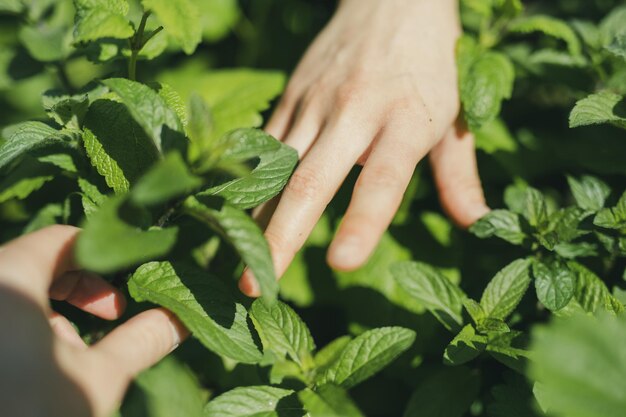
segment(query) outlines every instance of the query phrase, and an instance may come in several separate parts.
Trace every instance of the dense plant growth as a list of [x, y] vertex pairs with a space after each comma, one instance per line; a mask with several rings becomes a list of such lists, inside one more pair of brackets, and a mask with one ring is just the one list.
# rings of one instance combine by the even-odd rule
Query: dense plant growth
[[[256, 128], [285, 81], [280, 72], [247, 69], [215, 70], [216, 64], [285, 62], [285, 51], [267, 47], [273, 37], [305, 39], [314, 33], [317, 23], [301, 16], [326, 16], [333, 5], [303, 1], [250, 2], [230, 0], [0, 0], [0, 100], [4, 109], [0, 145], [0, 237], [3, 241], [57, 222], [84, 226], [76, 248], [78, 262], [129, 292], [129, 316], [151, 303], [169, 308], [185, 323], [194, 338], [157, 366], [139, 376], [120, 411], [120, 416], [447, 416], [622, 416], [626, 406], [620, 383], [626, 375], [625, 263], [626, 251], [626, 133], [626, 4], [612, 0], [574, 1], [462, 0], [461, 11], [465, 33], [458, 43], [459, 82], [465, 120], [476, 136], [480, 170], [492, 211], [466, 231], [459, 231], [441, 214], [428, 172], [420, 164], [398, 215], [367, 265], [356, 272], [335, 272], [325, 266], [324, 252], [347, 204], [349, 183], [326, 213], [278, 286], [263, 233], [246, 211], [280, 194], [298, 161], [296, 152]], [[112, 326], [56, 304], [73, 321], [86, 341], [95, 342]], [[253, 301], [240, 295], [235, 285], [243, 264], [254, 271], [263, 297]], [[292, 65], [299, 51], [295, 46], [285, 65]]]

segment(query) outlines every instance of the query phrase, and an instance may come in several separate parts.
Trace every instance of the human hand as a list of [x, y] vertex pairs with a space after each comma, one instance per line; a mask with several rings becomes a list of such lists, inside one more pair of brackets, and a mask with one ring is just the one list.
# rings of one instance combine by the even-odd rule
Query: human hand
[[[488, 211], [478, 176], [472, 136], [455, 124], [459, 113], [455, 47], [460, 31], [457, 0], [343, 0], [332, 20], [309, 49], [297, 68], [276, 111], [267, 126], [267, 131], [298, 151], [301, 161], [272, 214], [273, 207], [264, 206], [256, 214], [260, 217], [271, 217], [265, 233], [271, 248], [277, 275], [282, 275], [302, 245], [339, 187], [355, 164], [364, 165], [355, 187], [349, 207], [328, 252], [328, 263], [336, 269], [351, 270], [361, 266], [373, 251], [397, 210], [418, 162], [431, 151], [431, 161], [442, 204], [453, 220], [461, 226], [468, 226]], [[243, 292], [252, 296], [258, 295], [258, 287], [250, 271], [246, 271], [239, 284]]]
[[48, 299], [63, 300], [89, 313], [108, 320], [118, 319], [125, 306], [123, 295], [102, 278], [76, 270], [72, 260], [72, 246], [79, 232], [77, 228], [66, 226], [53, 226], [15, 240], [0, 249], [0, 367], [0, 403], [6, 416], [34, 416], [63, 417], [86, 416], [108, 417], [119, 404], [129, 383], [137, 373], [152, 365], [174, 349], [187, 334], [181, 323], [167, 310], [153, 309], [141, 313], [122, 324], [93, 346], [87, 346], [67, 319], [51, 311]]

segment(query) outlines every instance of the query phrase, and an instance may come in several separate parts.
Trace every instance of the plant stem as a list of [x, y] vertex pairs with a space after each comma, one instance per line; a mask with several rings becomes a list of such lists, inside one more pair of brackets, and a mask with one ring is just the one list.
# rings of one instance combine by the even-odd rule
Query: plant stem
[[61, 83], [63, 87], [68, 93], [72, 93], [74, 89], [70, 81], [65, 68], [64, 63], [60, 62], [58, 62], [56, 66], [57, 74]]
[[[135, 34], [131, 37], [129, 41], [131, 50], [131, 56], [129, 60], [128, 71], [128, 79], [135, 81], [136, 79], [136, 72], [138, 56], [140, 51], [148, 40], [144, 41], [144, 34], [147, 21], [150, 15], [150, 12], [145, 12], [142, 17], [141, 21], [137, 30]], [[148, 41], [152, 36], [156, 33], [154, 33], [149, 36]]]

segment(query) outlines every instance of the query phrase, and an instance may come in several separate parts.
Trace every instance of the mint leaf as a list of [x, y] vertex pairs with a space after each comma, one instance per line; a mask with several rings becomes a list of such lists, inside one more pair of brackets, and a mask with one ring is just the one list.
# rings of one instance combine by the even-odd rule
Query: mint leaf
[[203, 417], [204, 393], [195, 375], [188, 368], [170, 355], [152, 368], [138, 375], [134, 383], [134, 389], [130, 390], [122, 408], [122, 416], [141, 415], [148, 412], [151, 417]]
[[137, 301], [150, 301], [171, 310], [185, 325], [202, 344], [216, 353], [243, 363], [256, 363], [261, 360], [262, 356], [254, 341], [247, 322], [248, 314], [242, 305], [235, 303], [218, 279], [210, 276], [204, 271], [194, 267], [166, 262], [151, 262], [138, 268], [132, 276], [128, 284], [130, 295]]
[[298, 161], [298, 156], [295, 150], [259, 130], [251, 129], [240, 129], [230, 133], [223, 139], [227, 149], [222, 156], [220, 163], [225, 165], [239, 163], [254, 158], [260, 158], [259, 163], [252, 172], [245, 176], [211, 188], [200, 194], [204, 196], [211, 195], [219, 196], [226, 199], [231, 205], [243, 209], [253, 208], [267, 201], [280, 193], [286, 184]]
[[463, 294], [459, 287], [454, 284], [447, 278], [438, 271], [429, 265], [423, 263], [411, 262], [403, 262], [391, 265], [391, 271], [394, 278], [399, 285], [412, 297], [416, 299], [421, 303], [448, 329], [452, 329], [460, 326], [463, 321], [461, 314], [463, 305]]
[[572, 28], [566, 22], [550, 16], [544, 15], [535, 15], [513, 21], [508, 28], [509, 32], [526, 34], [536, 32], [540, 32], [549, 36], [562, 40], [566, 43], [569, 53], [574, 56], [580, 56], [582, 51], [580, 42], [578, 37]]
[[301, 391], [298, 395], [300, 400], [303, 404], [310, 417], [363, 417], [363, 415], [350, 398], [345, 390], [332, 384], [326, 384], [318, 387], [315, 391], [308, 389]]
[[312, 365], [311, 352], [316, 348], [313, 339], [307, 326], [292, 308], [278, 300], [269, 305], [262, 300], [256, 300], [251, 307], [250, 313], [256, 328], [259, 334], [265, 350], [272, 351], [280, 357], [287, 355], [302, 368], [306, 369]]
[[44, 164], [32, 158], [27, 157], [13, 170], [7, 175], [0, 178], [0, 203], [13, 199], [23, 200], [32, 193], [40, 189], [46, 183], [52, 180], [57, 173], [55, 169], [48, 164]]
[[164, 27], [168, 34], [173, 37], [182, 48], [187, 55], [191, 55], [201, 41], [202, 33], [202, 28], [200, 24], [199, 13], [198, 8], [193, 0], [141, 0], [144, 8], [153, 12]]
[[499, 115], [503, 100], [510, 98], [512, 94], [515, 75], [513, 64], [505, 55], [497, 52], [486, 52], [476, 57], [461, 80], [460, 90], [464, 113], [469, 126], [473, 131], [477, 131], [481, 126], [493, 120]]
[[626, 401], [621, 384], [626, 376], [626, 360], [623, 347], [626, 343], [626, 317], [620, 316], [601, 315], [597, 318], [584, 315], [578, 315], [567, 320], [557, 320], [546, 326], [534, 328], [532, 349], [534, 353], [534, 359], [531, 363], [530, 375], [541, 384], [541, 403], [546, 406], [550, 414], [572, 417], [620, 417], [626, 407]]
[[534, 262], [532, 268], [537, 296], [540, 302], [549, 309], [553, 311], [557, 311], [565, 307], [574, 296], [576, 285], [576, 275], [564, 264], [554, 263], [549, 266], [541, 262]]
[[578, 206], [583, 209], [595, 212], [599, 211], [604, 207], [606, 200], [612, 191], [607, 184], [598, 178], [590, 176], [583, 176], [579, 179], [568, 176], [568, 181], [570, 188]]
[[186, 140], [182, 135], [183, 127], [175, 112], [170, 108], [162, 97], [158, 93], [147, 86], [130, 80], [117, 78], [101, 81], [120, 97], [137, 123], [143, 128], [145, 132], [152, 140], [159, 151], [179, 150], [185, 146]]
[[594, 219], [594, 224], [597, 226], [609, 229], [622, 229], [626, 227], [626, 191], [620, 198], [617, 204], [613, 207], [600, 210]]
[[89, 270], [100, 273], [109, 273], [166, 255], [176, 242], [178, 232], [177, 228], [153, 228], [145, 230], [137, 225], [127, 223], [124, 219], [132, 218], [138, 224], [146, 224], [145, 214], [136, 208], [125, 204], [123, 197], [114, 197], [104, 203], [97, 212], [90, 216], [77, 242], [75, 252], [79, 264]]
[[571, 260], [567, 265], [570, 270], [576, 274], [576, 283], [575, 299], [586, 312], [594, 313], [600, 310], [606, 310], [616, 313], [620, 313], [624, 311], [624, 307], [610, 292], [603, 281], [593, 272], [580, 263]]
[[126, 0], [74, 0], [74, 4], [76, 9], [76, 19], [74, 31], [74, 37], [76, 42], [83, 42], [96, 41], [103, 38], [123, 39], [130, 38], [134, 33], [133, 27], [125, 16], [128, 14], [129, 6]]
[[482, 320], [486, 317], [486, 313], [481, 305], [476, 301], [470, 298], [463, 298], [463, 305], [470, 316], [475, 323]]
[[417, 388], [412, 394], [405, 411], [402, 417], [462, 417], [466, 415], [472, 403], [477, 397], [481, 385], [479, 375], [466, 367], [454, 367], [441, 369], [421, 380]]
[[185, 162], [177, 151], [166, 155], [164, 159], [152, 167], [137, 183], [133, 188], [130, 197], [133, 201], [139, 205], [151, 206], [161, 204], [173, 199], [179, 197], [189, 194], [193, 190], [199, 187], [202, 183], [201, 179], [190, 173]]
[[569, 117], [569, 126], [572, 128], [583, 126], [609, 123], [615, 126], [626, 129], [626, 103], [623, 96], [607, 91], [603, 91], [591, 95], [577, 102]]
[[159, 153], [154, 143], [132, 117], [127, 108], [123, 104], [107, 99], [101, 99], [95, 101], [90, 107], [84, 122], [83, 140], [86, 151], [92, 164], [105, 179], [107, 184], [117, 193], [127, 192], [134, 183], [159, 159]]
[[165, 72], [158, 80], [167, 83], [180, 93], [184, 101], [188, 102], [193, 93], [198, 93], [207, 104], [211, 112], [213, 122], [212, 139], [216, 140], [232, 130], [242, 128], [260, 127], [264, 121], [260, 113], [269, 108], [270, 101], [282, 91], [285, 80], [281, 73], [266, 71], [257, 71], [246, 69], [237, 69], [216, 71], [199, 65], [195, 65]]
[[459, 332], [446, 348], [444, 352], [444, 363], [448, 365], [460, 365], [468, 362], [476, 358], [485, 350], [487, 342], [487, 337], [476, 334], [476, 331], [472, 325], [468, 324]]
[[213, 202], [205, 199], [190, 197], [184, 203], [184, 209], [189, 215], [202, 221], [219, 233], [233, 246], [253, 273], [260, 287], [261, 293], [266, 300], [271, 300], [275, 298], [278, 292], [278, 287], [269, 246], [257, 224], [252, 220], [248, 214], [241, 210], [224, 203], [221, 207], [210, 206]]
[[612, 43], [605, 48], [611, 53], [617, 57], [622, 57], [620, 58], [626, 59], [626, 33], [616, 36]]
[[545, 199], [542, 193], [538, 190], [528, 186], [525, 191], [525, 203], [523, 207], [523, 211], [521, 213], [528, 221], [531, 226], [540, 230], [543, 228], [548, 220], [548, 211]]
[[38, 61], [45, 62], [54, 62], [61, 61], [67, 57], [70, 53], [71, 34], [66, 26], [59, 26], [46, 22], [41, 22], [40, 24], [31, 26], [24, 26], [19, 32], [19, 39], [28, 51], [30, 55]]
[[523, 244], [527, 240], [527, 235], [523, 232], [520, 217], [518, 214], [505, 210], [493, 210], [484, 216], [472, 225], [469, 230], [479, 238], [485, 238], [495, 236], [508, 242], [517, 245]]
[[259, 417], [298, 416], [303, 413], [297, 414], [297, 410], [289, 410], [289, 405], [283, 409], [282, 405], [289, 396], [294, 394], [294, 391], [268, 386], [252, 386], [250, 387], [238, 387], [219, 396], [209, 402], [204, 410], [204, 417]]
[[367, 331], [348, 343], [340, 356], [326, 372], [318, 377], [318, 384], [331, 383], [348, 389], [357, 385], [380, 371], [410, 347], [415, 339], [415, 331], [399, 327], [384, 327]]
[[345, 348], [350, 341], [352, 340], [350, 336], [342, 336], [334, 340], [329, 343], [317, 352], [314, 358], [315, 365], [317, 366], [318, 370], [323, 368], [331, 364], [338, 359], [341, 353]]
[[44, 123], [32, 121], [19, 124], [11, 127], [11, 133], [5, 142], [0, 144], [0, 171], [5, 169], [25, 155], [32, 152], [53, 147], [71, 147], [73, 143], [60, 132]]
[[487, 317], [504, 320], [514, 311], [524, 295], [530, 283], [530, 270], [529, 272], [530, 261], [525, 259], [519, 259], [506, 266], [502, 270], [497, 273], [484, 290], [480, 303]]

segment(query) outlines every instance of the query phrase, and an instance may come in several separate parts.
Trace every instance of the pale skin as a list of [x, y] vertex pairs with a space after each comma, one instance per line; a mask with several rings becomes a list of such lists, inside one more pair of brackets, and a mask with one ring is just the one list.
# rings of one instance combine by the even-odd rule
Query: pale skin
[[[429, 155], [442, 206], [454, 222], [465, 228], [488, 212], [477, 170], [473, 137], [457, 122], [460, 111], [455, 60], [455, 44], [461, 33], [457, 0], [341, 0], [335, 16], [310, 47], [296, 69], [276, 110], [266, 127], [267, 131], [298, 151], [301, 161], [279, 200], [258, 209], [256, 215], [262, 225], [267, 223], [265, 234], [271, 249], [277, 276], [282, 275], [304, 243], [339, 187], [355, 164], [363, 165], [346, 214], [328, 250], [327, 259], [331, 267], [340, 270], [355, 270], [366, 262], [396, 213], [417, 164]], [[251, 272], [245, 271], [239, 285], [246, 295], [259, 296], [258, 286]]]
[[72, 247], [80, 229], [68, 226], [53, 226], [15, 240], [0, 249], [0, 332], [3, 336], [0, 346], [0, 400], [3, 415], [16, 416], [81, 417], [85, 416], [108, 417], [119, 406], [128, 385], [136, 374], [156, 363], [175, 348], [187, 336], [187, 332], [179, 321], [168, 311], [158, 308], [142, 312], [116, 328], [96, 344], [87, 346], [67, 319], [51, 310], [49, 299], [63, 300], [89, 313], [108, 320], [118, 319], [124, 310], [125, 302], [121, 292], [99, 277], [76, 270], [72, 258]]

